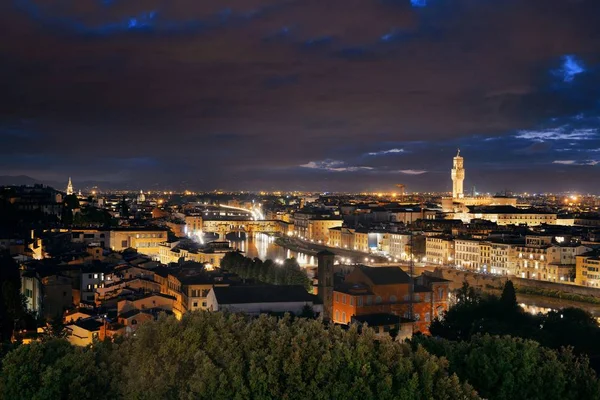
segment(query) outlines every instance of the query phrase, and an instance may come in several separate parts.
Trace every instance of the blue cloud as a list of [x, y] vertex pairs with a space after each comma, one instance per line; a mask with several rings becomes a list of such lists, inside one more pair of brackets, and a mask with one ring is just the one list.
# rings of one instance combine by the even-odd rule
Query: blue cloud
[[418, 8], [422, 8], [427, 6], [427, 0], [411, 0], [411, 3], [412, 7]]
[[586, 68], [583, 62], [574, 55], [570, 54], [568, 55], [564, 55], [561, 59], [561, 66], [558, 68], [551, 71], [552, 75], [559, 78], [565, 83], [569, 83], [573, 81], [577, 75], [581, 74], [586, 72]]
[[366, 153], [367, 156], [379, 156], [393, 154], [398, 154], [405, 153], [405, 150], [402, 148], [391, 148], [393, 149], [379, 151]]
[[311, 161], [305, 164], [300, 165], [300, 167], [310, 169], [327, 171], [334, 172], [346, 172], [369, 171], [375, 169], [367, 166], [354, 166], [348, 165], [343, 161], [328, 159], [320, 161]]
[[[198, 33], [208, 29], [212, 29], [226, 26], [230, 24], [241, 24], [275, 10], [284, 5], [280, 3], [268, 5], [245, 12], [237, 12], [229, 8], [225, 8], [206, 18], [170, 19], [164, 18], [159, 10], [142, 11], [132, 15], [124, 16], [117, 20], [95, 25], [89, 24], [75, 16], [60, 16], [51, 9], [39, 7], [35, 0], [13, 0], [16, 7], [26, 14], [32, 19], [42, 24], [55, 28], [79, 34], [87, 35], [102, 36], [143, 31], [147, 32], [172, 34], [177, 33]], [[101, 5], [107, 7], [114, 4], [116, 0], [101, 0]]]

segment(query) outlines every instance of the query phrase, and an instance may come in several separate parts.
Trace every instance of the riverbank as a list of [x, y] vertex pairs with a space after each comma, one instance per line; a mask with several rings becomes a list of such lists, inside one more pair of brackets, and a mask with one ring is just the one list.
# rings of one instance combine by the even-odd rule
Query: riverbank
[[326, 250], [331, 252], [338, 256], [350, 259], [350, 263], [354, 263], [367, 262], [367, 258], [369, 263], [384, 263], [389, 261], [384, 257], [374, 255], [357, 251], [335, 248], [320, 244], [310, 242], [302, 241], [296, 238], [286, 237], [280, 237], [275, 240], [275, 244], [282, 247], [293, 251], [305, 253], [314, 256], [321, 251]]
[[[515, 287], [518, 301], [527, 305], [536, 307], [558, 309], [569, 307], [574, 307], [586, 310], [595, 316], [600, 318], [600, 305], [597, 297], [570, 292], [566, 290], [557, 290], [555, 287], [570, 289], [574, 291], [583, 289], [576, 286], [558, 285], [547, 282], [531, 281], [515, 278], [511, 278]], [[500, 295], [503, 286], [508, 278], [504, 276], [485, 275], [467, 271], [436, 267], [428, 267], [427, 270], [437, 276], [441, 277], [450, 281], [450, 290], [460, 289], [465, 281], [471, 286], [477, 288], [486, 293]], [[553, 289], [526, 285], [543, 285], [552, 286]]]

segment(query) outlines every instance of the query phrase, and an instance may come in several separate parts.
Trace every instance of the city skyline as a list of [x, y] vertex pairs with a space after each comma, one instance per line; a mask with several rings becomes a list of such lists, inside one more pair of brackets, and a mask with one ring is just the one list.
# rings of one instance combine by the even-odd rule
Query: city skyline
[[507, 189], [519, 192], [594, 191], [600, 165], [600, 88], [599, 57], [600, 33], [596, 23], [600, 6], [592, 1], [477, 2], [468, 0], [341, 2], [321, 3], [263, 0], [202, 5], [183, 0], [139, 6], [119, 1], [85, 1], [70, 9], [39, 0], [14, 0], [0, 6], [2, 27], [14, 39], [0, 44], [4, 61], [0, 81], [5, 89], [0, 114], [0, 175], [26, 175], [43, 182], [63, 182], [71, 175], [74, 182], [107, 182], [115, 187], [214, 190], [392, 191], [397, 183], [406, 184], [408, 191], [451, 191], [451, 158], [460, 147], [468, 170], [464, 190], [497, 193]]

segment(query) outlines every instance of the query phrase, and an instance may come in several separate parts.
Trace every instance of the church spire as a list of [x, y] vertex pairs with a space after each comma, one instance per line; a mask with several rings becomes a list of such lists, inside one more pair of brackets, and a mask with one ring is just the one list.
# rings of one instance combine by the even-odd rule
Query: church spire
[[74, 191], [71, 179], [71, 177], [69, 177], [68, 185], [66, 190], [66, 194], [69, 195], [73, 195]]

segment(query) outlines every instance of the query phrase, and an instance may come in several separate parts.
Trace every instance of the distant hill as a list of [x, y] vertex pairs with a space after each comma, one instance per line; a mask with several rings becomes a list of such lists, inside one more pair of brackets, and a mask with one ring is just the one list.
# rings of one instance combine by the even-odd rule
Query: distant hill
[[0, 175], [0, 186], [15, 185], [31, 185], [45, 183], [41, 181], [31, 177], [24, 175], [13, 176], [3, 175], [5, 176]]
[[[66, 189], [68, 178], [64, 180], [64, 182], [41, 180], [25, 175], [12, 176], [6, 175], [0, 175], [0, 186], [9, 186], [14, 185], [18, 186], [22, 185], [26, 185], [30, 186], [36, 184], [41, 184], [49, 186], [61, 191]], [[120, 182], [116, 184], [103, 181], [81, 181], [74, 180], [73, 185], [76, 191], [89, 189], [93, 187], [99, 187], [105, 189], [130, 189], [137, 190], [137, 185], [126, 182]]]

